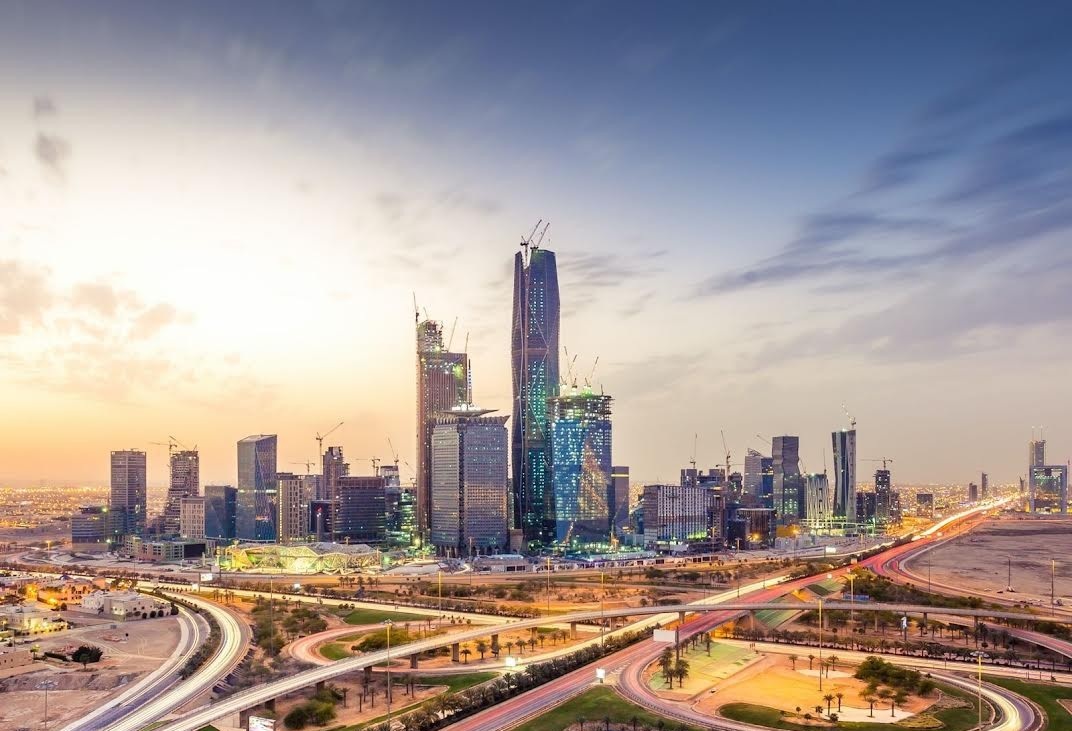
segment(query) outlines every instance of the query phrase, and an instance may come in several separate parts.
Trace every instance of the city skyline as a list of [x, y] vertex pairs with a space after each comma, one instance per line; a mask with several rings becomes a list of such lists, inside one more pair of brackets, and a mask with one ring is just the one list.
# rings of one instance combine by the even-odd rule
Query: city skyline
[[[529, 9], [475, 4], [413, 26], [388, 6], [316, 11], [281, 5], [252, 27], [205, 3], [138, 12], [138, 4], [9, 4], [0, 9], [1, 200], [0, 295], [0, 398], [17, 418], [0, 423], [0, 482], [108, 482], [111, 450], [146, 450], [149, 485], [157, 490], [169, 480], [165, 434], [199, 445], [201, 484], [236, 484], [235, 441], [248, 434], [279, 434], [279, 471], [316, 456], [314, 434], [344, 420], [332, 440], [353, 456], [355, 474], [372, 473], [365, 457], [391, 460], [387, 436], [414, 465], [411, 296], [468, 340], [483, 405], [510, 413], [510, 261], [535, 219], [550, 218], [562, 289], [561, 344], [600, 364], [595, 379], [616, 396], [614, 453], [638, 483], [673, 482], [699, 431], [699, 465], [721, 464], [720, 427], [738, 461], [749, 447], [768, 452], [754, 433], [799, 435], [801, 459], [815, 473], [846, 402], [859, 420], [860, 458], [894, 457], [893, 482], [968, 482], [985, 470], [998, 485], [1027, 475], [1022, 451], [1032, 425], [1045, 424], [1050, 465], [1068, 462], [1072, 432], [1062, 419], [1072, 388], [1061, 375], [1072, 296], [1060, 285], [1067, 272], [1069, 109], [1059, 93], [1070, 50], [1046, 29], [1067, 26], [1067, 8], [1042, 8], [1029, 19], [1007, 9], [953, 3], [894, 14], [886, 9], [784, 8], [773, 24], [765, 4], [727, 10], [684, 5], [638, 25], [586, 6], [569, 9], [575, 30], [559, 30], [559, 52], [522, 61], [503, 47], [529, 19]], [[576, 60], [595, 51], [608, 60], [575, 75]], [[905, 38], [903, 47], [870, 53], [880, 38]], [[770, 33], [785, 43], [763, 43], [765, 58], [748, 49]], [[313, 342], [327, 357], [290, 356]], [[490, 31], [469, 31], [478, 12]], [[969, 7], [978, 28], [959, 23]]]

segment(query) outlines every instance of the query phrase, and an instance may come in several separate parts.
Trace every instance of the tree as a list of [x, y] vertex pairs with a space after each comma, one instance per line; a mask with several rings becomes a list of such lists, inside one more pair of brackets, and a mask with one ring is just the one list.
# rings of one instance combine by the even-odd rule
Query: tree
[[907, 699], [907, 693], [901, 689], [897, 689], [893, 694], [891, 700], [891, 716], [895, 715], [895, 711], [896, 705], [904, 703]]
[[578, 723], [580, 727], [580, 731], [584, 731], [584, 725], [587, 719], [582, 716], [578, 718]]
[[838, 712], [840, 713], [842, 710], [842, 702], [844, 695], [841, 691], [834, 693], [838, 703]]
[[869, 716], [874, 718], [874, 704], [876, 700], [874, 689], [869, 686], [865, 690], [860, 692], [859, 695], [860, 699], [869, 704]]
[[809, 670], [811, 670], [812, 669], [812, 665], [815, 658], [815, 654], [810, 654], [808, 655], [809, 665]]
[[839, 659], [836, 655], [831, 655], [829, 661], [830, 667], [836, 670], [836, 666]]
[[71, 658], [73, 661], [81, 663], [85, 669], [89, 663], [95, 663], [99, 661], [103, 654], [103, 649], [90, 645], [81, 645], [72, 653]]
[[630, 718], [630, 722], [632, 726], [632, 731], [637, 731], [637, 727], [639, 719], [635, 714]]
[[460, 653], [464, 659], [463, 663], [467, 665], [469, 657], [473, 652], [467, 647], [463, 647]]
[[682, 687], [684, 679], [688, 676], [690, 671], [689, 662], [684, 659], [678, 659], [675, 664], [673, 670], [673, 675], [678, 679], [679, 688]]
[[664, 681], [672, 686], [672, 672], [674, 657], [673, 649], [666, 647], [661, 653], [658, 661]]
[[475, 646], [477, 651], [480, 655], [481, 662], [483, 661], [486, 653], [488, 649], [487, 643], [483, 640], [478, 640]]
[[829, 715], [831, 711], [831, 707], [832, 703], [835, 699], [835, 695], [828, 693], [823, 696], [823, 700], [826, 702], [827, 710], [827, 715]]
[[887, 701], [891, 702], [891, 715], [893, 715], [893, 706], [892, 699], [895, 693], [889, 688], [882, 687], [878, 690], [876, 694], [878, 698], [882, 701], [886, 702]]
[[792, 668], [795, 672], [796, 665], [796, 662], [798, 658], [795, 654], [792, 654], [788, 656], [788, 658], [791, 662]]

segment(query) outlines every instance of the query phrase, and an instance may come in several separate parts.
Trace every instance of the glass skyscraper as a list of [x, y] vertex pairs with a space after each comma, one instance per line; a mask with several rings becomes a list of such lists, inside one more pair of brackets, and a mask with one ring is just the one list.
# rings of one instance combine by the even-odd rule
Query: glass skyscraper
[[559, 380], [559, 346], [560, 302], [555, 253], [548, 250], [526, 246], [525, 251], [516, 253], [514, 271], [512, 343], [512, 374], [513, 408], [511, 443], [511, 459], [513, 486], [514, 528], [521, 529], [526, 542], [548, 543], [555, 539], [556, 529], [554, 501], [551, 486], [551, 464], [549, 442], [548, 399], [557, 395]]
[[236, 505], [236, 538], [242, 541], [258, 541], [273, 542], [277, 540], [277, 435], [252, 435], [237, 442], [238, 474]]
[[794, 524], [804, 518], [806, 511], [804, 489], [804, 481], [800, 473], [799, 462], [799, 436], [773, 436], [772, 443], [773, 490], [773, 505], [782, 524]]
[[553, 398], [549, 402], [555, 530], [554, 540], [560, 543], [578, 540], [584, 542], [609, 540], [611, 507], [608, 503], [612, 470], [611, 441], [611, 397], [585, 389]]
[[199, 471], [199, 453], [195, 450], [183, 450], [174, 452], [170, 456], [170, 476], [164, 515], [164, 532], [173, 535], [180, 534], [180, 505], [182, 498], [195, 497], [200, 494]]
[[125, 535], [143, 535], [146, 527], [147, 496], [146, 489], [146, 452], [135, 450], [111, 451], [110, 478], [109, 531], [117, 543]]
[[832, 433], [832, 440], [835, 480], [832, 505], [832, 517], [836, 520], [842, 520], [849, 524], [855, 522], [856, 494], [856, 429], [836, 431]]

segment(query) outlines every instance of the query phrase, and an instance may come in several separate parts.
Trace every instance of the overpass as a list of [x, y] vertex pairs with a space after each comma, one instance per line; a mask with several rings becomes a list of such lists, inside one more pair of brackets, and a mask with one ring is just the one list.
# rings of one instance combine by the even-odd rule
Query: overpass
[[[393, 649], [390, 654], [385, 650], [366, 653], [325, 666], [301, 672], [286, 678], [249, 689], [209, 706], [194, 710], [180, 718], [159, 726], [155, 731], [197, 731], [216, 720], [237, 714], [292, 692], [394, 659], [415, 656], [421, 652], [452, 646], [456, 648], [461, 643], [490, 636], [494, 639], [499, 631], [531, 629], [553, 623], [568, 623], [573, 625], [620, 617], [649, 616], [646, 622], [625, 629], [676, 619], [683, 620], [689, 614], [737, 612], [741, 613], [770, 609], [797, 609], [804, 611], [818, 607], [817, 603], [788, 604], [783, 602], [755, 602], [723, 601], [718, 603], [671, 605], [577, 612], [558, 616], [522, 620], [492, 627], [483, 627], [411, 643]], [[1041, 619], [1033, 614], [988, 609], [948, 608], [920, 605], [836, 601], [823, 603], [824, 609], [865, 612], [930, 613], [978, 618], [995, 618], [1034, 621]], [[1070, 618], [1058, 620], [1065, 623], [1072, 623]]]

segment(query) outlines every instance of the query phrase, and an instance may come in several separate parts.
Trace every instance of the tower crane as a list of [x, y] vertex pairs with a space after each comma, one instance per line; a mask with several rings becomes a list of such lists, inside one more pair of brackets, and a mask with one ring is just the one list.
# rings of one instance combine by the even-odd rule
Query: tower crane
[[590, 388], [592, 387], [592, 383], [594, 378], [594, 374], [598, 365], [599, 360], [599, 356], [597, 355], [594, 361], [590, 372], [588, 376], [585, 380], [585, 385]]
[[314, 462], [310, 460], [304, 461], [293, 461], [288, 464], [295, 465], [304, 465], [306, 468], [306, 475], [312, 474], [311, 468]]
[[731, 453], [727, 446], [724, 434], [724, 430], [719, 429], [721, 436], [725, 454], [725, 462], [726, 470], [725, 472], [727, 480], [730, 473], [731, 457]]
[[887, 469], [887, 463], [891, 463], [894, 461], [893, 458], [883, 457], [881, 458], [870, 458], [862, 459], [859, 461], [876, 462], [882, 462], [882, 469], [885, 470]]
[[315, 438], [318, 443], [318, 453], [321, 458], [323, 457], [323, 440], [344, 424], [342, 420], [340, 422], [327, 431], [323, 434], [317, 433]]
[[[549, 227], [550, 222], [545, 222], [540, 218], [527, 238], [523, 238], [520, 244], [524, 251], [525, 262], [527, 263], [529, 255], [530, 249], [534, 251], [540, 247]], [[539, 227], [544, 224], [542, 229]]]
[[846, 416], [849, 420], [850, 425], [850, 429], [854, 430], [856, 426], [856, 422], [855, 418], [848, 410], [845, 404], [843, 402], [842, 407], [844, 412]]
[[173, 452], [175, 447], [179, 445], [173, 438], [169, 437], [167, 442], [150, 442], [150, 444], [158, 446], [164, 446], [168, 447], [169, 457]]

